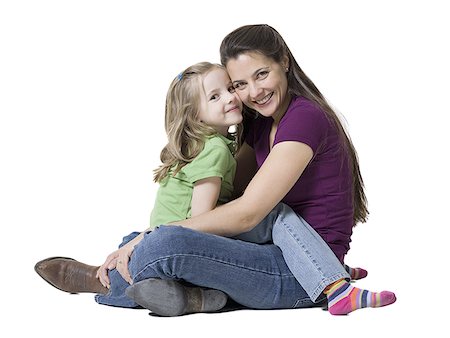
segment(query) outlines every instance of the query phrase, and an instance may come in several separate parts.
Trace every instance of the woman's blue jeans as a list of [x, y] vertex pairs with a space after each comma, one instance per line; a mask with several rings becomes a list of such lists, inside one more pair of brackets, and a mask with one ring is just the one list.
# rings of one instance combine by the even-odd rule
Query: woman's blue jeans
[[[251, 232], [237, 236], [241, 239], [233, 239], [200, 232], [177, 226], [161, 226], [144, 236], [143, 240], [136, 246], [129, 263], [129, 270], [134, 283], [149, 278], [174, 279], [204, 287], [221, 290], [238, 303], [250, 308], [265, 309], [311, 307], [325, 298], [322, 292], [325, 287], [336, 280], [349, 277], [342, 265], [328, 246], [314, 230], [291, 209], [284, 204], [280, 204]], [[111, 286], [108, 295], [96, 295], [96, 301], [101, 304], [124, 307], [138, 307], [135, 303], [125, 295], [125, 290], [129, 285], [114, 268], [109, 274]], [[139, 234], [135, 232], [124, 238], [123, 245]], [[251, 243], [270, 241], [272, 236], [273, 243], [261, 244]]]

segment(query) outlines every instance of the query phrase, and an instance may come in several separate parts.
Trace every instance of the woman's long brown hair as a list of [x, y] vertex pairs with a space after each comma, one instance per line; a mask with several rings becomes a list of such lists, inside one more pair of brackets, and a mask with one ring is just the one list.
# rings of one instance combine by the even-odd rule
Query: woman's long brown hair
[[222, 42], [220, 49], [221, 61], [225, 66], [230, 59], [234, 59], [243, 53], [256, 52], [270, 58], [279, 63], [288, 55], [289, 61], [289, 69], [287, 74], [288, 84], [288, 92], [293, 96], [301, 96], [315, 102], [320, 106], [337, 129], [341, 139], [348, 151], [351, 171], [353, 178], [353, 200], [354, 210], [353, 217], [355, 226], [358, 222], [365, 222], [369, 214], [367, 204], [367, 199], [364, 190], [364, 183], [361, 175], [357, 153], [349, 136], [335, 112], [315, 85], [302, 70], [296, 61], [281, 35], [273, 28], [264, 24], [262, 25], [249, 25], [238, 28], [226, 36]]

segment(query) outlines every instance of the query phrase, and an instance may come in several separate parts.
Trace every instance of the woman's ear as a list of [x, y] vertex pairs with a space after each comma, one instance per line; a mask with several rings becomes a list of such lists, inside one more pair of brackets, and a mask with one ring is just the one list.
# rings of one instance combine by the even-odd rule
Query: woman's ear
[[289, 57], [286, 55], [284, 55], [282, 59], [282, 60], [281, 64], [283, 68], [287, 73], [289, 70]]

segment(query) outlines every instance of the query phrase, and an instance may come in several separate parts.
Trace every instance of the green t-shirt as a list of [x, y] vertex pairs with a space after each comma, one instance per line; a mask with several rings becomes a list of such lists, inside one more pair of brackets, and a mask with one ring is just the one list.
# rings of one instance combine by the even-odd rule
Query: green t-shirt
[[232, 141], [219, 134], [206, 138], [204, 148], [194, 160], [186, 165], [174, 176], [170, 172], [160, 183], [150, 221], [150, 228], [154, 229], [156, 226], [179, 220], [190, 218], [191, 214], [191, 203], [194, 184], [199, 180], [211, 177], [220, 177], [222, 181], [218, 204], [223, 204], [230, 200], [233, 190], [233, 183], [236, 167], [236, 162], [231, 152], [232, 146]]

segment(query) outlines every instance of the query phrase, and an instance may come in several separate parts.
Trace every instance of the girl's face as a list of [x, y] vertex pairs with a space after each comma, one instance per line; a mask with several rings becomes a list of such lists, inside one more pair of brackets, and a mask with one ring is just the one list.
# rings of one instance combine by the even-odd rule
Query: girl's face
[[248, 52], [228, 61], [226, 67], [235, 89], [243, 103], [266, 117], [272, 117], [278, 122], [286, 111], [290, 102], [291, 97], [288, 93], [287, 75], [288, 59], [280, 63], [257, 52]]
[[199, 114], [199, 118], [201, 121], [214, 128], [223, 135], [227, 135], [228, 129], [230, 126], [238, 124], [242, 121], [242, 103], [233, 86], [227, 73], [224, 69], [216, 68], [206, 74], [203, 78], [203, 82], [204, 96], [202, 94], [201, 107]]

